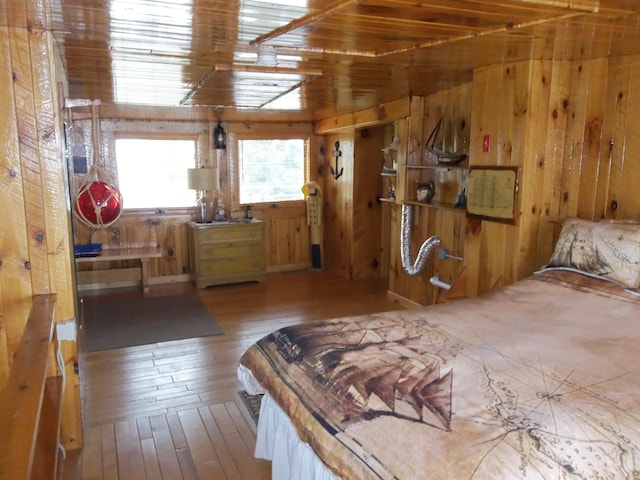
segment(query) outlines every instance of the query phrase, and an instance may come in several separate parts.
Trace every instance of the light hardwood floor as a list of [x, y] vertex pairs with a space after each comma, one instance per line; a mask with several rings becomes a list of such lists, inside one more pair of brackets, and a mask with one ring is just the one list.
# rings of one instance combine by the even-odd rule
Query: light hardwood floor
[[[269, 332], [286, 325], [323, 319], [399, 309], [404, 308], [386, 296], [387, 279], [348, 281], [329, 272], [304, 271], [300, 272], [269, 274], [266, 282], [213, 287], [196, 292], [225, 332], [222, 336], [198, 338], [92, 353], [82, 353], [82, 330], [79, 339], [80, 352], [79, 356], [84, 434], [84, 449], [68, 455], [64, 470], [64, 479], [178, 480], [183, 479], [270, 479], [270, 462], [252, 458], [255, 436], [236, 396], [241, 387], [236, 378], [236, 365], [241, 355], [248, 346]], [[191, 284], [152, 286], [150, 295], [164, 295], [196, 291]], [[141, 295], [131, 289], [85, 295], [84, 303], [108, 294], [115, 302], [122, 296]]]

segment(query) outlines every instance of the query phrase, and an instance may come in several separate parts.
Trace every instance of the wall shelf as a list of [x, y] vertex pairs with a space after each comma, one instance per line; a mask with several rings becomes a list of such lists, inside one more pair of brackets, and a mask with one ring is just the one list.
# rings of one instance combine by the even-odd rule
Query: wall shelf
[[396, 203], [396, 187], [397, 171], [395, 172], [384, 171], [379, 174], [383, 178], [382, 186], [383, 190], [382, 195], [387, 194], [387, 197], [379, 197], [380, 202], [392, 203]]
[[428, 170], [434, 169], [457, 170], [468, 170], [468, 166], [465, 164], [450, 165], [442, 164], [430, 164], [426, 165], [405, 165], [405, 169], [414, 169], [421, 170], [419, 169]]
[[425, 207], [429, 208], [442, 209], [458, 212], [464, 214], [466, 213], [466, 209], [464, 208], [455, 207], [453, 204], [449, 204], [435, 201], [425, 202], [420, 202], [416, 200], [406, 200], [401, 203], [414, 206]]
[[[430, 164], [414, 165], [402, 165], [404, 183], [405, 187], [404, 196], [400, 199], [408, 204], [420, 206], [427, 206], [430, 208], [441, 208], [465, 212], [465, 208], [458, 208], [454, 206], [458, 203], [460, 194], [466, 189], [469, 169], [466, 160], [463, 164], [451, 165]], [[433, 198], [428, 202], [421, 202], [417, 200], [416, 185], [427, 182], [432, 182], [435, 186], [435, 193]]]

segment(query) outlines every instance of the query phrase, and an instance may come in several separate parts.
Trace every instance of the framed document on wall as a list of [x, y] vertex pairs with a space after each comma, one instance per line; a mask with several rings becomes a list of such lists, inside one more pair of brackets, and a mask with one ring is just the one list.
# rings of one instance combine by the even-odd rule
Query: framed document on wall
[[518, 167], [486, 166], [469, 167], [466, 204], [467, 216], [493, 221], [516, 224], [516, 203], [518, 187]]

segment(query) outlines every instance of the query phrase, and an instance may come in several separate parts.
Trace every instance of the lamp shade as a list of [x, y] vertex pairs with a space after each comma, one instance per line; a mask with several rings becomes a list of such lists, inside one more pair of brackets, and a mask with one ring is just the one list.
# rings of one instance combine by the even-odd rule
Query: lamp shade
[[215, 169], [211, 168], [192, 168], [194, 169], [188, 169], [187, 175], [188, 185], [188, 189], [203, 191], [210, 191], [215, 189], [216, 187]]

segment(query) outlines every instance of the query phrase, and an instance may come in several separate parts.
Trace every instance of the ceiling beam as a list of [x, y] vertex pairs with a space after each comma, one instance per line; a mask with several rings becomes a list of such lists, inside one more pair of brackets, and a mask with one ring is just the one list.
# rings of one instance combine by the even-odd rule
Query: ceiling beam
[[347, 8], [360, 3], [360, 0], [343, 0], [333, 4], [321, 11], [309, 14], [294, 20], [283, 26], [277, 28], [265, 34], [259, 36], [255, 39], [249, 42], [252, 45], [260, 45], [266, 41], [281, 35], [291, 32], [291, 31], [309, 24], [323, 19]]
[[388, 103], [361, 111], [324, 119], [314, 122], [314, 133], [318, 135], [323, 135], [348, 128], [360, 128], [391, 123], [396, 120], [408, 117], [410, 113], [409, 104], [409, 97], [403, 99]]
[[507, 24], [492, 28], [438, 40], [431, 40], [414, 45], [405, 48], [382, 52], [376, 55], [377, 57], [410, 52], [416, 50], [442, 45], [446, 45], [452, 43], [484, 36], [507, 32], [535, 26], [551, 22], [561, 21], [576, 17], [585, 15], [584, 11], [573, 12], [551, 17], [542, 18], [516, 24]]

